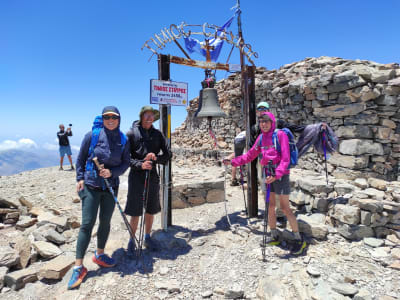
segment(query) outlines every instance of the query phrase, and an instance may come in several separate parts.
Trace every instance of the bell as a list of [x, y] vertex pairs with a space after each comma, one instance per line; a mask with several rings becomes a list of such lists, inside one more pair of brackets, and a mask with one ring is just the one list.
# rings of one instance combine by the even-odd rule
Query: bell
[[215, 88], [203, 88], [200, 92], [198, 109], [195, 114], [195, 117], [202, 118], [209, 117], [207, 118], [216, 117], [226, 117], [226, 115], [220, 107], [218, 102], [218, 98], [217, 91]]

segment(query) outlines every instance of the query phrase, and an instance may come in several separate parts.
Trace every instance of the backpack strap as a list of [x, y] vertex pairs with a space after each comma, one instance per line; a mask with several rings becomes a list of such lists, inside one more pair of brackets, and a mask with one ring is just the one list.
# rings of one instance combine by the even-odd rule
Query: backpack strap
[[279, 129], [275, 129], [272, 136], [272, 139], [274, 147], [278, 152], [281, 152], [281, 149], [279, 141], [278, 136]]

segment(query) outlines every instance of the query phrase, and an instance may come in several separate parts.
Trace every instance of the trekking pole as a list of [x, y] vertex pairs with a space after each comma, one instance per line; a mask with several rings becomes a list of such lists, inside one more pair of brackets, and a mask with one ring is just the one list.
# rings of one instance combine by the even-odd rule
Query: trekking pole
[[241, 165], [239, 168], [241, 180], [241, 184], [243, 193], [244, 206], [245, 206], [246, 215], [248, 215], [247, 207], [246, 202], [246, 200], [244, 188], [244, 179], [242, 167]]
[[[269, 212], [269, 208], [270, 190], [271, 185], [267, 184], [266, 190], [265, 203], [264, 224], [263, 240], [262, 245], [262, 253], [264, 263], [266, 261], [265, 254], [267, 236], [268, 216]], [[272, 166], [272, 162], [271, 159], [268, 163], [267, 168], [263, 167], [263, 170], [264, 180], [269, 176], [275, 176], [275, 173]]]
[[146, 169], [145, 174], [145, 179], [143, 192], [142, 197], [143, 208], [142, 211], [142, 215], [140, 223], [139, 236], [139, 240], [137, 254], [137, 263], [140, 258], [142, 253], [144, 237], [145, 217], [145, 213], [147, 205], [148, 189], [148, 183], [150, 179], [150, 171]]
[[327, 164], [326, 141], [326, 137], [325, 133], [326, 133], [325, 129], [322, 129], [322, 141], [324, 153], [325, 165], [326, 181], [328, 186], [328, 177]]
[[[133, 232], [129, 223], [124, 213], [123, 212], [121, 207], [108, 180], [109, 179], [103, 178], [106, 185], [109, 191], [113, 197], [116, 204], [120, 212], [132, 240], [134, 240], [138, 241], [133, 233]], [[95, 157], [94, 156], [93, 161], [100, 172], [103, 168], [99, 163], [97, 157]]]

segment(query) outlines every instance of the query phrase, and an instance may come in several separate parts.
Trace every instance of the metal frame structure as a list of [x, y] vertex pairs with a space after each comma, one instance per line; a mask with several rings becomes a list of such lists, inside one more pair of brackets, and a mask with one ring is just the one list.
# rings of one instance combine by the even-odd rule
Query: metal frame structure
[[[211, 62], [209, 50], [213, 50], [208, 45], [208, 38], [217, 36], [218, 26], [210, 25], [206, 23], [202, 25], [204, 31], [200, 32], [185, 31], [186, 27], [191, 26], [201, 26], [199, 25], [188, 25], [184, 23], [178, 26], [172, 24], [169, 29], [164, 28], [160, 34], [156, 34], [151, 38], [145, 42], [142, 48], [148, 48], [152, 53], [158, 55], [158, 80], [170, 80], [170, 64], [172, 63], [205, 69], [230, 71], [232, 64]], [[250, 44], [245, 44], [243, 38], [240, 14], [239, 12], [238, 19], [238, 39], [230, 32], [225, 32], [223, 39], [233, 46], [228, 58], [228, 62], [234, 46], [240, 50], [241, 82], [241, 89], [243, 102], [246, 133], [246, 146], [248, 147], [251, 133], [250, 132], [251, 127], [256, 123], [255, 110], [255, 66], [250, 56], [258, 57], [258, 54], [252, 50]], [[162, 211], [161, 222], [163, 230], [167, 230], [168, 226], [172, 226], [172, 210], [171, 206], [172, 184], [171, 160], [166, 165], [161, 167], [161, 179]], [[192, 34], [203, 34], [206, 38], [206, 45], [203, 47], [207, 52], [206, 61], [192, 60], [182, 47], [177, 40], [181, 37], [187, 37]], [[258, 195], [256, 161], [254, 161], [249, 164], [248, 170], [247, 209], [247, 214], [250, 218], [258, 216]], [[166, 138], [171, 148], [171, 105], [160, 105], [160, 129]], [[187, 58], [161, 54], [157, 52], [154, 48], [163, 49], [166, 43], [173, 41]], [[253, 65], [249, 66], [245, 64], [245, 57]], [[240, 10], [240, 0], [237, 0], [237, 5]], [[208, 29], [214, 30], [214, 33], [207, 32]], [[154, 44], [152, 48], [150, 42]]]

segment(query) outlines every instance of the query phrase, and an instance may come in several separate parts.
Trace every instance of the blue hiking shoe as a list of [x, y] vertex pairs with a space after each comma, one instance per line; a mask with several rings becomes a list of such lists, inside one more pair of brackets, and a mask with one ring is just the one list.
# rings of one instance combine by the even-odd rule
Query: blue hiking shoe
[[77, 287], [80, 285], [87, 274], [87, 269], [83, 266], [82, 266], [78, 268], [74, 268], [73, 271], [72, 275], [68, 283], [68, 288], [69, 290]]
[[151, 237], [146, 237], [144, 243], [145, 247], [151, 251], [157, 251], [159, 250], [159, 246], [158, 245]]
[[106, 268], [113, 267], [117, 264], [116, 263], [115, 260], [107, 255], [103, 253], [104, 254], [97, 255], [97, 254], [96, 250], [95, 253], [92, 259], [93, 262], [102, 267], [108, 267]]
[[130, 239], [128, 244], [127, 251], [127, 255], [131, 257], [135, 256], [136, 252], [136, 244], [134, 240]]

